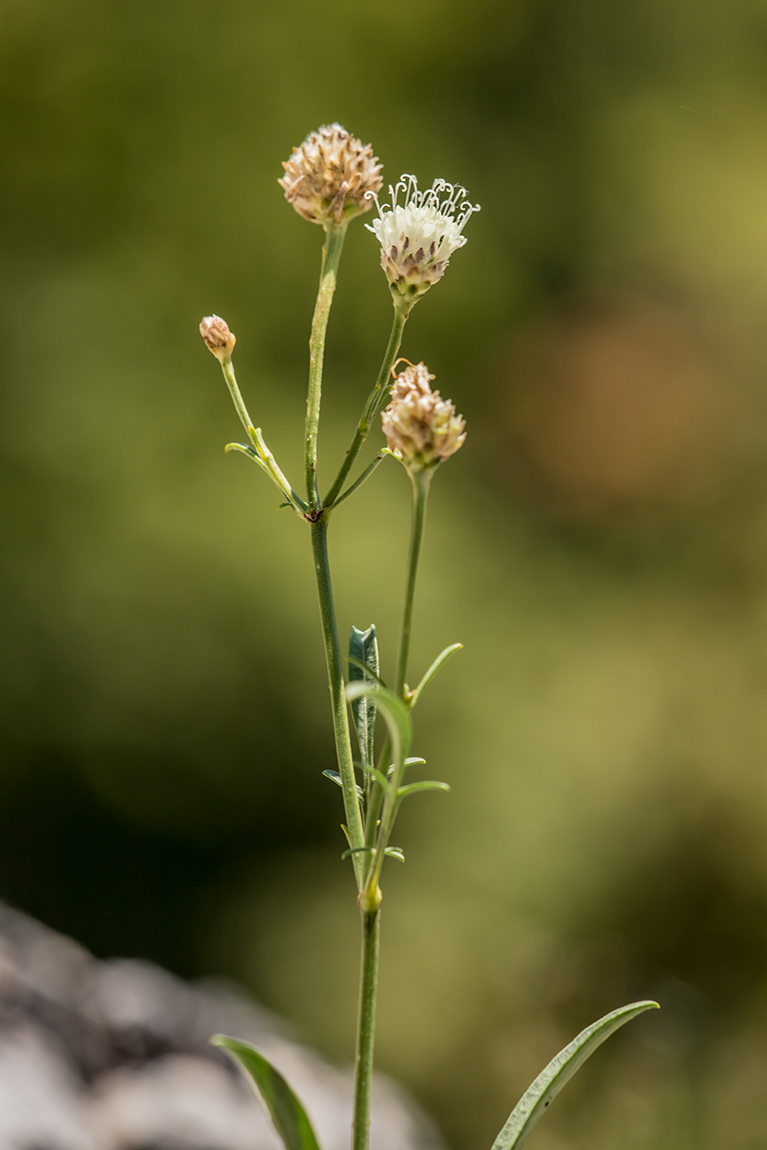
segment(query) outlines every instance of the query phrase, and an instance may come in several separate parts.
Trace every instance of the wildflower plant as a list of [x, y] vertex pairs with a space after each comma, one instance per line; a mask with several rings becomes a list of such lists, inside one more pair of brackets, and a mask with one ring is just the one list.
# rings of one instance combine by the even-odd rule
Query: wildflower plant
[[[342, 789], [347, 844], [342, 857], [351, 860], [361, 921], [362, 946], [351, 1141], [352, 1150], [368, 1150], [384, 864], [390, 857], [404, 861], [401, 850], [392, 845], [392, 833], [402, 802], [418, 792], [450, 790], [444, 782], [411, 778], [425, 760], [411, 755], [413, 735], [412, 713], [426, 687], [461, 643], [446, 646], [414, 687], [409, 687], [409, 656], [417, 576], [430, 486], [437, 469], [460, 449], [466, 439], [465, 420], [431, 385], [434, 379], [425, 364], [398, 359], [405, 325], [414, 305], [444, 274], [452, 254], [466, 243], [464, 228], [479, 206], [472, 205], [464, 188], [439, 179], [422, 192], [414, 176], [406, 175], [389, 188], [390, 204], [379, 205], [380, 165], [371, 150], [336, 123], [311, 133], [283, 165], [285, 173], [278, 183], [302, 219], [321, 225], [325, 233], [318, 293], [312, 321], [304, 447], [304, 492], [299, 494], [284, 474], [251, 417], [239, 389], [232, 360], [236, 339], [223, 319], [214, 315], [204, 318], [199, 329], [207, 347], [219, 361], [248, 442], [228, 444], [226, 450], [242, 452], [263, 471], [310, 533], [330, 693], [338, 770], [323, 772]], [[337, 509], [366, 483], [387, 455], [402, 463], [413, 486], [411, 532], [395, 683], [390, 687], [382, 679], [375, 626], [350, 629], [346, 677], [336, 621], [328, 548], [328, 527]], [[365, 401], [350, 444], [326, 493], [321, 495], [318, 474], [318, 441], [326, 332], [346, 232], [351, 222], [376, 204], [379, 214], [368, 227], [380, 244], [380, 260], [390, 288], [393, 305], [392, 328], [379, 373]], [[644, 1000], [615, 1010], [583, 1031], [553, 1059], [517, 1104], [492, 1149], [513, 1150], [521, 1146], [553, 1097], [592, 1051], [625, 1022], [656, 1004]], [[306, 1112], [284, 1079], [253, 1046], [220, 1034], [211, 1041], [229, 1051], [251, 1078], [288, 1150], [319, 1150]], [[388, 443], [355, 479], [351, 476], [363, 444], [374, 429], [382, 429]]]

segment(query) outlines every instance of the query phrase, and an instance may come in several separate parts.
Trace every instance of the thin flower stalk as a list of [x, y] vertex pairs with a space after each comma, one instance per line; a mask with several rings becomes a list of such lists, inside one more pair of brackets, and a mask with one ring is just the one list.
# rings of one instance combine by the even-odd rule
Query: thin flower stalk
[[423, 469], [411, 473], [413, 499], [412, 506], [411, 529], [405, 596], [395, 692], [405, 701], [407, 696], [407, 676], [412, 630], [412, 625], [417, 575], [423, 539], [429, 489], [434, 470]]
[[367, 399], [361, 416], [339, 471], [331, 487], [323, 500], [323, 507], [331, 508], [337, 504], [339, 494], [348, 475], [382, 407], [386, 402], [392, 382], [392, 370], [400, 350], [405, 325], [413, 305], [411, 301], [395, 301], [393, 322], [387, 346], [375, 384]]
[[319, 289], [312, 321], [310, 341], [310, 363], [305, 432], [305, 477], [309, 506], [314, 510], [319, 510], [320, 502], [317, 481], [317, 447], [321, 400], [326, 331], [336, 286], [337, 272], [345, 238], [347, 223], [330, 224], [327, 229], [326, 239], [323, 251]]

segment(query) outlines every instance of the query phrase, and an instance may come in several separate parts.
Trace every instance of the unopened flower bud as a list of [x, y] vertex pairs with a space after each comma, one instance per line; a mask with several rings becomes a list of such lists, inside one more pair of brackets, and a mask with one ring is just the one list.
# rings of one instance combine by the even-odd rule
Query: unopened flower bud
[[222, 364], [230, 359], [236, 342], [236, 338], [224, 320], [214, 314], [203, 318], [200, 324], [200, 333], [207, 347]]
[[[467, 242], [462, 232], [471, 214], [481, 209], [467, 201], [467, 190], [439, 179], [428, 189], [419, 192], [416, 177], [404, 174], [395, 187], [390, 186], [391, 205], [380, 206], [376, 197], [380, 217], [366, 227], [375, 234], [381, 245], [381, 263], [395, 297], [417, 298], [442, 277], [451, 254]], [[397, 203], [401, 194], [403, 202]]]
[[334, 123], [311, 133], [283, 164], [285, 175], [278, 181], [287, 199], [302, 217], [325, 226], [342, 223], [368, 210], [372, 206], [371, 197], [381, 188], [380, 164], [373, 154], [371, 145], [364, 145], [338, 124]]
[[396, 376], [391, 392], [390, 402], [382, 414], [382, 422], [389, 448], [409, 470], [419, 470], [436, 466], [457, 451], [465, 441], [465, 420], [457, 412], [452, 402], [441, 397], [439, 391], [432, 391], [430, 384], [434, 377], [423, 362], [409, 367]]

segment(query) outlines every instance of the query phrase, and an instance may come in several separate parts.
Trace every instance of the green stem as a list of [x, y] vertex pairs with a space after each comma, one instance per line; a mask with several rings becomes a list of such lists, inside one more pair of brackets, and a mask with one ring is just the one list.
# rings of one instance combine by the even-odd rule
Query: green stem
[[237, 413], [246, 432], [250, 437], [250, 430], [254, 425], [245, 404], [237, 382], [231, 358], [228, 358], [221, 363], [222, 371]]
[[404, 699], [405, 695], [417, 572], [423, 536], [427, 502], [429, 488], [434, 469], [430, 468], [410, 472], [413, 490], [413, 504], [408, 568], [396, 687], [396, 693]]
[[380, 410], [388, 394], [391, 381], [391, 371], [400, 349], [405, 324], [413, 305], [412, 301], [395, 302], [394, 318], [387, 347], [376, 382], [367, 400], [351, 443], [338, 474], [323, 501], [324, 508], [333, 506], [350, 471], [366, 439], [376, 415]]
[[[296, 511], [301, 514], [307, 510], [307, 506], [294, 490], [279, 467], [275, 458], [266, 444], [260, 429], [255, 428], [238, 386], [231, 357], [221, 363], [223, 373], [238, 415], [251, 441], [255, 447], [255, 457], [263, 469], [270, 477]], [[233, 449], [242, 449], [240, 445], [232, 444]], [[247, 454], [249, 449], [244, 448]]]
[[362, 956], [355, 1070], [354, 1106], [352, 1141], [352, 1150], [367, 1150], [369, 1143], [371, 1088], [372, 1084], [376, 1004], [379, 958], [380, 922], [380, 909], [361, 911], [362, 929]]
[[[341, 776], [343, 796], [350, 847], [356, 850], [364, 845], [364, 833], [360, 805], [357, 793], [347, 705], [344, 689], [343, 667], [337, 629], [327, 548], [327, 516], [323, 514], [317, 521], [311, 523], [312, 546], [329, 683], [331, 695], [334, 733], [339, 772]], [[352, 857], [359, 888], [364, 876], [364, 854], [356, 852]]]
[[347, 224], [338, 225], [332, 224], [328, 228], [323, 251], [319, 289], [312, 321], [310, 340], [310, 364], [305, 431], [305, 471], [308, 502], [316, 510], [320, 505], [317, 483], [317, 445], [321, 398], [326, 329], [336, 286], [336, 275], [345, 237]]
[[[365, 816], [365, 844], [369, 851], [363, 855], [364, 861], [365, 885], [367, 885], [371, 873], [375, 868], [376, 859], [375, 848], [377, 843], [380, 817], [383, 804], [384, 791], [376, 780], [372, 780], [367, 797]], [[390, 740], [388, 735], [384, 742], [378, 761], [378, 767], [385, 775], [390, 757]]]

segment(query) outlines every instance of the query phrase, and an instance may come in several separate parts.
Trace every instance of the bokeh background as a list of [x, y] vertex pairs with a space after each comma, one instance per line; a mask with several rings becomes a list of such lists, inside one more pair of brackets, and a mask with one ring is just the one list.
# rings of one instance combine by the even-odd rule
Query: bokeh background
[[[1, 0], [0, 13], [2, 467], [0, 895], [104, 955], [145, 955], [186, 976], [233, 976], [338, 1061], [351, 1057], [357, 928], [349, 863], [341, 864], [339, 792], [320, 774], [333, 760], [307, 535], [245, 458], [222, 453], [238, 429], [216, 365], [196, 334], [201, 314], [222, 313], [238, 335], [237, 366], [248, 401], [287, 471], [299, 475], [308, 332], [322, 235], [287, 207], [276, 183], [281, 161], [312, 127], [337, 119], [374, 146], [392, 180], [402, 171], [463, 182], [482, 207], [443, 281], [415, 309], [402, 352], [427, 362], [470, 422], [468, 444], [435, 481], [413, 651], [416, 670], [450, 641], [466, 643], [418, 707], [417, 748], [454, 791], [413, 801], [400, 821], [408, 862], [387, 875], [379, 1064], [414, 1090], [455, 1148], [487, 1148], [520, 1091], [577, 1028], [632, 997], [657, 996], [665, 1009], [635, 1023], [591, 1061], [534, 1135], [539, 1150], [754, 1150], [767, 1144], [767, 11], [765, 0], [422, 0], [417, 4], [233, 0]], [[394, 656], [408, 517], [407, 481], [392, 463], [335, 517], [333, 547], [341, 630], [377, 622], [386, 669]], [[358, 222], [350, 235], [331, 329], [321, 449], [327, 461], [343, 450], [382, 353], [391, 311], [374, 239]]]

